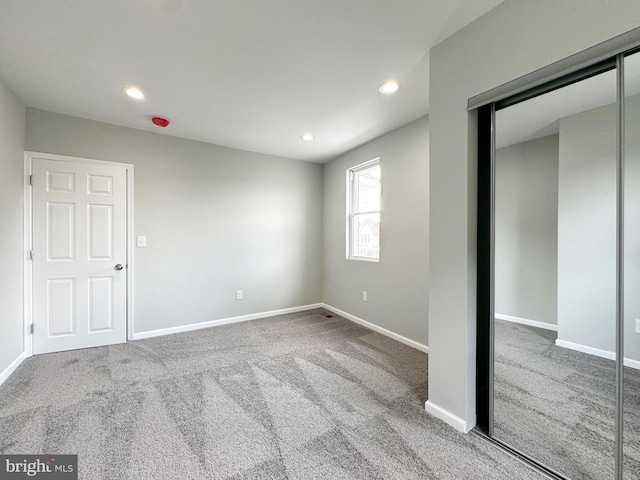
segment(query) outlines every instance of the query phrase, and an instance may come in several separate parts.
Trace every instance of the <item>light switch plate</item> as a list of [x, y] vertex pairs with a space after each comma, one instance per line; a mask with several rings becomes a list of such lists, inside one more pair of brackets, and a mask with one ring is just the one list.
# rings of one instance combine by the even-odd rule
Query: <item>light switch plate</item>
[[137, 236], [136, 239], [136, 246], [139, 247], [143, 248], [146, 247], [146, 236]]

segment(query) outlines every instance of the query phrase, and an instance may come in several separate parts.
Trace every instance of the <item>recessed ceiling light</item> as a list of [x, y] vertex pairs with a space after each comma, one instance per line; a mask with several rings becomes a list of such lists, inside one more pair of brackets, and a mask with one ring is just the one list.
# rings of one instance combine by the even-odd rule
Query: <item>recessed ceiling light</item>
[[124, 93], [130, 97], [139, 100], [144, 98], [144, 94], [137, 88], [133, 87], [129, 87], [124, 89]]
[[301, 140], [309, 142], [310, 141], [314, 140], [316, 138], [310, 133], [304, 133], [300, 138]]
[[400, 83], [392, 80], [387, 82], [380, 86], [379, 91], [384, 94], [391, 94], [396, 92], [400, 87]]

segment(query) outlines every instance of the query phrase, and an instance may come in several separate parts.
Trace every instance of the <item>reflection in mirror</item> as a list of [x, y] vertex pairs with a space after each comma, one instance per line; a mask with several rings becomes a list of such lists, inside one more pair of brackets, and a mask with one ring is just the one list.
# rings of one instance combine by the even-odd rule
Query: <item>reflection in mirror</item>
[[615, 410], [616, 218], [616, 71], [612, 70], [509, 107], [496, 112], [495, 241], [494, 437], [504, 442], [553, 470], [572, 479], [606, 479], [614, 477]]
[[640, 319], [640, 299], [640, 52], [625, 58], [624, 66], [625, 78], [625, 205], [625, 233], [624, 266], [625, 272], [624, 361], [623, 444], [623, 476], [625, 480], [640, 479]]

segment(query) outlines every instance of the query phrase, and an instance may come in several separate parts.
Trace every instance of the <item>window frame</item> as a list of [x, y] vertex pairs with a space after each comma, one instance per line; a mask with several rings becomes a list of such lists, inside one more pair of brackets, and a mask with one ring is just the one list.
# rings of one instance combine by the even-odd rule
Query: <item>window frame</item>
[[[346, 259], [350, 260], [374, 263], [379, 263], [380, 259], [380, 246], [378, 249], [378, 257], [371, 257], [355, 255], [355, 241], [359, 236], [354, 232], [355, 224], [354, 219], [358, 216], [377, 213], [381, 218], [383, 186], [382, 185], [382, 168], [380, 156], [370, 160], [348, 168], [346, 171]], [[380, 210], [362, 211], [357, 210], [359, 197], [356, 182], [357, 174], [376, 166], [380, 167]]]

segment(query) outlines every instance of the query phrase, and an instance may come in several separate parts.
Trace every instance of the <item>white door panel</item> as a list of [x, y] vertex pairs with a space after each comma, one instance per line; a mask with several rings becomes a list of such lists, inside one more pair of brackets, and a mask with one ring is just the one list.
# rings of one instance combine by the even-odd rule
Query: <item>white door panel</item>
[[75, 307], [76, 287], [74, 278], [48, 279], [47, 302], [48, 309], [46, 317], [49, 336], [54, 337], [65, 335], [72, 335], [76, 333], [76, 322]]
[[116, 270], [115, 265], [127, 265], [126, 237], [127, 191], [127, 168], [119, 165], [82, 163], [34, 158], [32, 167], [33, 177], [33, 293], [34, 353], [43, 353], [126, 342], [126, 328], [127, 280], [126, 269]]

